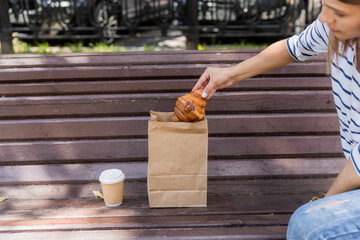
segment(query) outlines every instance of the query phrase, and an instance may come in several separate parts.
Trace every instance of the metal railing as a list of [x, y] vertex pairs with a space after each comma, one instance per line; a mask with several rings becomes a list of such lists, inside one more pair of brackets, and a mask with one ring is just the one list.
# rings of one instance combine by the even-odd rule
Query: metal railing
[[321, 0], [197, 0], [72, 0], [0, 0], [0, 40], [4, 43], [11, 41], [14, 32], [18, 38], [31, 39], [98, 39], [106, 43], [111, 43], [116, 39], [136, 37], [145, 38], [154, 37], [153, 31], [148, 30], [157, 30], [156, 35], [166, 36], [169, 31], [176, 29], [187, 36], [189, 48], [196, 48], [199, 37], [238, 37], [261, 36], [288, 36], [300, 31], [313, 19], [308, 19], [315, 14], [309, 13], [315, 8], [308, 8], [310, 4]]

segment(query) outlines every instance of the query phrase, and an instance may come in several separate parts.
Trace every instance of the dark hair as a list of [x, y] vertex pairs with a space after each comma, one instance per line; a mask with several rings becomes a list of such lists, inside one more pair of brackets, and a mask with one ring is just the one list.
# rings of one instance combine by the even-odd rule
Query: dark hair
[[[331, 30], [330, 31], [329, 36], [328, 49], [328, 53], [327, 57], [328, 61], [328, 68], [330, 72], [331, 70], [332, 61], [335, 54], [336, 56], [336, 61], [338, 58], [339, 54], [343, 54], [348, 48], [350, 45], [355, 44], [358, 39], [359, 38], [344, 40], [340, 40], [335, 36]], [[360, 0], [338, 0], [341, 2], [347, 3], [349, 4], [360, 5]], [[342, 49], [339, 49], [339, 45], [341, 41], [342, 45]]]

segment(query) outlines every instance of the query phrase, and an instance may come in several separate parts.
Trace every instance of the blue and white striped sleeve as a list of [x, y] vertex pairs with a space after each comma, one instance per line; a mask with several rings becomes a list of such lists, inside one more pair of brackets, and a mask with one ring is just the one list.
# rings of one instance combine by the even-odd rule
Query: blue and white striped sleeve
[[327, 52], [328, 47], [328, 36], [329, 30], [326, 24], [321, 23], [318, 19], [310, 25], [301, 33], [288, 38], [287, 41], [287, 48], [291, 56], [297, 61], [303, 61], [309, 58], [318, 54], [318, 53], [322, 53]]

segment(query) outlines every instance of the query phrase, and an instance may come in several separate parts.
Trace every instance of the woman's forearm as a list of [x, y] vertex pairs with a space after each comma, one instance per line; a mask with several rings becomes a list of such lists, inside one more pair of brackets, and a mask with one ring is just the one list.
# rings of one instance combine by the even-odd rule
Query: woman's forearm
[[331, 196], [336, 194], [353, 190], [360, 188], [360, 177], [357, 173], [350, 159], [346, 162], [346, 163], [344, 167], [337, 177], [334, 182], [325, 196], [326, 197]]
[[229, 77], [233, 83], [240, 81], [271, 70], [284, 66], [295, 61], [293, 57], [289, 53], [286, 46], [286, 40], [281, 40], [271, 45], [265, 49], [255, 56], [244, 61], [230, 68]]
[[244, 61], [238, 64], [231, 67], [225, 68], [214, 68], [210, 67], [206, 69], [197, 82], [193, 89], [194, 90], [202, 88], [204, 89], [202, 97], [210, 97], [214, 94], [216, 90], [220, 89], [225, 88], [235, 83], [265, 72], [284, 66], [290, 63], [295, 61], [291, 56], [288, 51], [286, 45], [286, 40], [281, 40], [271, 45], [265, 49], [255, 56]]

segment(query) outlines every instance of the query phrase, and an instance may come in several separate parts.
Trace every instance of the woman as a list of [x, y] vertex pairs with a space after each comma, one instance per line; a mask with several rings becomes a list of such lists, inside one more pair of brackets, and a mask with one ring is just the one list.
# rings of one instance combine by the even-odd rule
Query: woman
[[299, 208], [291, 217], [288, 228], [287, 236], [288, 240], [312, 239], [360, 239], [360, 189], [360, 162], [360, 54], [360, 0], [323, 0], [323, 7], [318, 19], [307, 28], [304, 32], [273, 44], [257, 55], [237, 65], [227, 68], [207, 68], [199, 79], [193, 90], [204, 88], [203, 98], [210, 98], [217, 90], [253, 76], [288, 64], [295, 61], [302, 61], [318, 53], [327, 52], [332, 82], [335, 104], [339, 118], [341, 139], [344, 153], [347, 161], [343, 169], [337, 177], [324, 198], [307, 204]]

